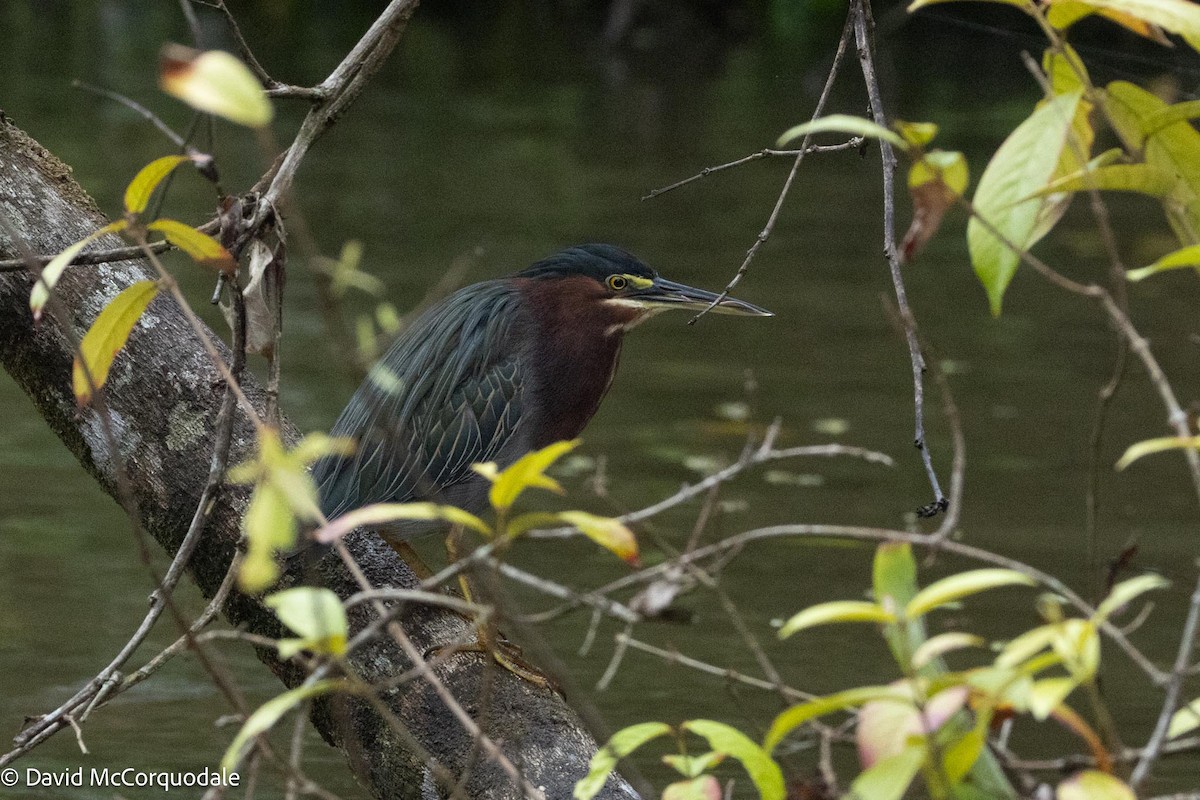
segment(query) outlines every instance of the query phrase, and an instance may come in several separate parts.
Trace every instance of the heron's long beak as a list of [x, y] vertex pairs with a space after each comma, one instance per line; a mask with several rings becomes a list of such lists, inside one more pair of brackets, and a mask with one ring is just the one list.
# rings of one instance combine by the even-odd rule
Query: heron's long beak
[[[675, 282], [660, 277], [654, 279], [652, 285], [629, 296], [644, 307], [658, 309], [687, 309], [699, 311], [709, 308], [720, 296], [719, 294]], [[752, 316], [775, 316], [772, 312], [747, 302], [730, 297], [725, 297], [712, 309], [712, 313]]]

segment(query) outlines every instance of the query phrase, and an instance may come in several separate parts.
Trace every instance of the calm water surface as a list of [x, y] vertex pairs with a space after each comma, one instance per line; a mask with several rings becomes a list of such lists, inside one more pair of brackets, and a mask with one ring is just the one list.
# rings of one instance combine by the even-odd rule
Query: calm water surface
[[[468, 281], [510, 272], [566, 244], [592, 239], [619, 242], [674, 279], [718, 289], [730, 276], [770, 211], [788, 166], [759, 162], [644, 203], [647, 190], [770, 145], [781, 130], [810, 114], [840, 22], [836, 8], [764, 34], [753, 17], [714, 22], [682, 15], [636, 32], [631, 53], [601, 58], [588, 15], [511, 10], [463, 16], [433, 8], [420, 10], [397, 57], [306, 163], [298, 186], [304, 220], [324, 253], [356, 238], [396, 306], [410, 309], [454, 263], [468, 263]], [[567, 480], [576, 504], [598, 512], [637, 509], [737, 455], [748, 429], [720, 413], [729, 402], [748, 402], [754, 426], [782, 417], [784, 445], [841, 441], [891, 453], [895, 469], [849, 461], [795, 462], [753, 472], [727, 488], [708, 538], [787, 521], [901, 526], [930, 498], [912, 443], [908, 356], [879, 302], [891, 292], [882, 257], [877, 157], [845, 153], [807, 161], [774, 233], [741, 286], [740, 295], [777, 312], [771, 320], [658, 318], [631, 334], [613, 391], [586, 433], [583, 454], [606, 463], [607, 499], [590, 495], [581, 476]], [[995, 321], [965, 259], [961, 219], [955, 218], [908, 273], [908, 289], [923, 331], [949, 368], [969, 447], [962, 533], [966, 540], [1051, 570], [1087, 594], [1083, 501], [1095, 394], [1112, 367], [1114, 340], [1094, 308], [1021, 273]], [[0, 380], [0, 690], [0, 735], [17, 731], [22, 717], [49, 709], [106, 663], [142, 616], [149, 585], [122, 516], [50, 433], [12, 382]], [[152, 87], [158, 43], [187, 36], [173, 4], [12, 2], [0, 7], [0, 108], [69, 163], [104, 208], [115, 209], [128, 176], [170, 147], [124, 110], [68, 88], [74, 77], [126, 91], [182, 128], [187, 116]], [[724, 574], [724, 584], [791, 684], [817, 693], [890, 677], [885, 650], [868, 630], [819, 630], [778, 644], [769, 622], [818, 600], [857, 597], [869, 581], [869, 548], [783, 540], [748, 548]], [[1037, 98], [1015, 55], [1036, 42], [983, 36], [935, 21], [913, 23], [885, 14], [883, 39], [899, 115], [943, 122], [942, 144], [967, 150], [977, 176], [990, 150]], [[50, 770], [80, 766], [191, 769], [215, 764], [233, 731], [212, 725], [228, 709], [197, 667], [185, 658], [93, 718], [84, 730], [91, 755], [82, 758], [70, 736], [59, 736], [20, 764]], [[1099, 550], [1102, 561], [1136, 540], [1140, 565], [1160, 569], [1176, 581], [1136, 640], [1166, 664], [1193, 573], [1198, 511], [1177, 458], [1161, 456], [1118, 476], [1103, 469]], [[597, 705], [613, 726], [649, 719], [722, 718], [756, 732], [776, 709], [773, 699], [633, 652]], [[371, 8], [273, 2], [246, 12], [245, 30], [270, 70], [297, 84], [322, 78], [370, 20]], [[354, 387], [326, 337], [309, 275], [295, 268], [288, 289], [284, 406], [302, 429], [326, 429]], [[1135, 314], [1186, 403], [1197, 395], [1195, 277], [1178, 273], [1136, 287]], [[711, 597], [686, 598], [694, 624], [640, 628], [646, 641], [757, 675], [758, 669]], [[1162, 412], [1140, 368], [1133, 367], [1112, 409], [1101, 461], [1110, 465], [1128, 442], [1164, 432]], [[612, 558], [581, 544], [550, 542], [520, 547], [521, 562], [580, 588], [621, 575]], [[1158, 699], [1114, 652], [1104, 687], [1133, 744], [1153, 725]], [[615, 630], [606, 623], [587, 657], [577, 655], [588, 620], [573, 616], [547, 629], [555, 649], [582, 686], [591, 686], [607, 664]], [[1168, 248], [1152, 205], [1122, 201], [1112, 208], [1129, 263], [1145, 263]], [[1037, 624], [1030, 599], [1008, 593], [981, 597], [956, 621], [1003, 637]], [[1072, 275], [1099, 275], [1101, 252], [1078, 208], [1044, 253]], [[221, 126], [218, 146], [227, 187], [244, 188], [263, 166], [252, 142]], [[697, 511], [689, 505], [641, 528], [649, 561], [685, 543]], [[311, 771], [340, 795], [362, 797], [336, 754], [314, 739], [308, 754]], [[244, 648], [220, 651], [255, 701], [279, 688]], [[1200, 759], [1164, 764], [1156, 791], [1196, 787]], [[929, 441], [943, 478], [948, 478], [949, 441], [935, 401]], [[849, 68], [833, 109], [858, 114], [863, 106]], [[203, 191], [183, 185], [175, 202], [197, 221], [206, 213]], [[1063, 751], [1076, 746], [1051, 730], [1021, 732]], [[179, 263], [196, 304], [211, 287]], [[285, 108], [276, 127], [283, 140], [301, 109]], [[186, 605], [200, 607], [195, 591], [183, 588]], [[915, 54], [938, 52], [942, 68]]]

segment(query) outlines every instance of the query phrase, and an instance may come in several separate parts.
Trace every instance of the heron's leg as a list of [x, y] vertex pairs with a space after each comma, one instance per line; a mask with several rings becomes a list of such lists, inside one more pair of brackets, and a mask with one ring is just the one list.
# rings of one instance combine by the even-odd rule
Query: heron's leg
[[426, 580], [434, 574], [424, 562], [416, 551], [403, 539], [388, 537], [384, 539], [403, 561], [411, 568], [418, 579], [422, 581]]
[[[498, 664], [519, 677], [544, 688], [551, 687], [551, 681], [534, 667], [522, 659], [519, 647], [505, 640], [489, 620], [481, 624], [474, 620], [478, 640], [474, 644], [449, 646], [456, 651], [487, 653]], [[460, 554], [461, 527], [455, 526], [447, 537], [445, 543], [449, 564], [458, 561]], [[464, 599], [469, 603], [475, 603], [475, 594], [466, 575], [460, 572], [458, 579]]]

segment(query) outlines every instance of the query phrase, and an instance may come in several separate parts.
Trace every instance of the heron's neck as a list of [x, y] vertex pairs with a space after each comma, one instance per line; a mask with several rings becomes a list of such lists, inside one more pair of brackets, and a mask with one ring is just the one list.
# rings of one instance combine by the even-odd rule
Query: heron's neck
[[537, 329], [532, 355], [535, 386], [543, 416], [534, 447], [541, 447], [558, 440], [574, 438], [580, 433], [597, 410], [611, 383], [618, 363], [624, 332], [639, 316], [635, 310], [603, 303], [604, 290], [589, 278], [566, 278], [551, 282], [532, 280], [521, 288], [531, 308], [537, 310], [532, 316]]

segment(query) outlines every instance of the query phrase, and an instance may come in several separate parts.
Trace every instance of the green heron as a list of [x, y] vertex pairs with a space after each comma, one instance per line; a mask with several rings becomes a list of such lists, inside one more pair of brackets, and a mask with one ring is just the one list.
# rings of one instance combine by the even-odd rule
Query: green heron
[[[596, 412], [614, 377], [624, 333], [654, 314], [668, 309], [704, 309], [719, 298], [714, 293], [666, 280], [628, 252], [611, 245], [589, 244], [569, 248], [512, 276], [466, 286], [427, 310], [398, 338], [356, 392], [331, 431], [357, 442], [353, 456], [322, 459], [314, 469], [322, 510], [328, 518], [371, 503], [429, 500], [478, 512], [486, 507], [489, 484], [470, 467], [476, 462], [495, 462], [502, 469], [527, 452], [577, 436]], [[717, 313], [771, 317], [769, 311], [736, 299], [724, 298], [712, 310]], [[394, 546], [431, 530], [430, 524], [401, 524], [385, 536]]]

